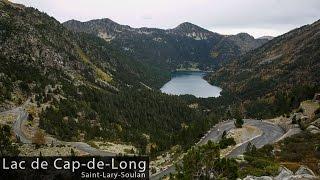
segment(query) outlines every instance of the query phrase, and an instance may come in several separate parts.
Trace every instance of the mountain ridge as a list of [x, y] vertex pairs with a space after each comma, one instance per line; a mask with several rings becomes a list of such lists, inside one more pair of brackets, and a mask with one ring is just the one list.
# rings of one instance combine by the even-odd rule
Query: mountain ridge
[[250, 101], [260, 105], [260, 110], [267, 106], [270, 110], [269, 115], [284, 113], [290, 108], [298, 108], [299, 102], [307, 98], [311, 98], [319, 90], [320, 76], [320, 62], [318, 58], [320, 55], [320, 22], [319, 20], [314, 23], [297, 28], [273, 39], [260, 47], [248, 53], [237, 59], [232, 60], [228, 63], [218, 68], [219, 69], [207, 77], [210, 82], [220, 86], [226, 91], [230, 92], [236, 96], [247, 101], [248, 108], [258, 110], [250, 105]]
[[68, 21], [62, 24], [70, 30], [76, 32], [82, 32], [94, 35], [104, 39], [106, 41], [119, 47], [127, 50], [129, 54], [144, 62], [172, 70], [183, 67], [185, 68], [197, 66], [200, 70], [208, 70], [213, 69], [216, 65], [225, 60], [236, 57], [258, 47], [268, 41], [255, 39], [251, 35], [246, 36], [251, 38], [242, 38], [244, 34], [240, 34], [231, 36], [227, 36], [212, 32], [201, 27], [188, 22], [181, 23], [173, 29], [141, 28], [132, 28], [129, 26], [123, 26], [116, 23], [109, 24], [100, 19], [83, 22], [77, 21]]

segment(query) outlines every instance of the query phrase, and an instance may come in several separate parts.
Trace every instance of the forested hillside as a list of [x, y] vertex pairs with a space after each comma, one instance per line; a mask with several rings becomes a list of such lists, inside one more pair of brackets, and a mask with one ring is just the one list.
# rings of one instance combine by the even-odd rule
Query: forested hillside
[[188, 107], [187, 103], [183, 100], [148, 89], [145, 85], [156, 87], [162, 82], [166, 80], [166, 74], [154, 67], [132, 60], [130, 56], [123, 55], [122, 50], [112, 46], [100, 38], [84, 34], [70, 32], [55, 19], [33, 8], [29, 8], [6, 1], [0, 1], [0, 87], [0, 100], [1, 110], [7, 109], [11, 106], [18, 106], [29, 98], [43, 108], [40, 117], [40, 127], [60, 139], [69, 140], [89, 140], [99, 138], [106, 140], [131, 143], [138, 147], [141, 153], [147, 153], [154, 154], [169, 148], [174, 145], [179, 144], [186, 148], [193, 144], [201, 133], [206, 129], [206, 120], [201, 112]]
[[211, 83], [221, 86], [224, 90], [229, 92], [239, 98], [238, 102], [243, 102], [248, 115], [271, 116], [287, 112], [292, 108], [298, 106], [301, 101], [308, 98], [312, 98], [315, 92], [319, 91], [320, 75], [320, 63], [319, 59], [320, 55], [320, 22], [318, 21], [310, 25], [307, 25], [289, 32], [270, 41], [261, 47], [239, 58], [234, 59], [228, 64], [219, 68], [218, 70], [207, 77]]

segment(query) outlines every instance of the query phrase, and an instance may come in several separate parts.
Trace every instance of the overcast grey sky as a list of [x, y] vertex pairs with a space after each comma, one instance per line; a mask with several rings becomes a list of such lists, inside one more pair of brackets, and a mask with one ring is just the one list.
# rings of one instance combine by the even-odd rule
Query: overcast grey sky
[[314, 22], [320, 18], [320, 0], [11, 0], [14, 2], [34, 7], [49, 14], [61, 22], [73, 19], [84, 21], [103, 18], [109, 18], [121, 24], [125, 24], [134, 27], [143, 27], [172, 28], [183, 22], [187, 21], [196, 24], [209, 30], [223, 34], [235, 34], [241, 32], [246, 32], [256, 37], [267, 35], [277, 36], [297, 27]]

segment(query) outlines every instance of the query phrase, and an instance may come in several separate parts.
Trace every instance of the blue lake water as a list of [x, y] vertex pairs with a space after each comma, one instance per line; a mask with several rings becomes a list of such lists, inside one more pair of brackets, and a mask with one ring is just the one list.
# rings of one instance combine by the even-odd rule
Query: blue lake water
[[172, 77], [170, 81], [168, 82], [160, 89], [163, 93], [175, 95], [187, 95], [185, 94], [193, 95], [197, 97], [205, 98], [212, 97], [216, 97], [220, 96], [220, 91], [221, 93], [222, 89], [216, 86], [214, 86], [210, 84], [202, 78], [206, 75], [205, 74], [204, 72], [174, 72], [176, 73], [172, 73]]

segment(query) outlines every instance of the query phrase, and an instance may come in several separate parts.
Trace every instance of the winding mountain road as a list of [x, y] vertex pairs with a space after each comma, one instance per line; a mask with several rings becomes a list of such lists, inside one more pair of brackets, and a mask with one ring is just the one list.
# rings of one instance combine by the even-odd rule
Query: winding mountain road
[[235, 157], [239, 155], [244, 153], [246, 150], [246, 148], [249, 143], [250, 142], [256, 146], [258, 148], [260, 148], [267, 144], [273, 144], [285, 134], [285, 132], [282, 128], [277, 125], [270, 123], [262, 121], [256, 120], [246, 120], [246, 124], [257, 127], [258, 128], [262, 131], [262, 135], [253, 139], [250, 141], [242, 144], [238, 147], [232, 151], [226, 156], [229, 157]]
[[[243, 121], [245, 121], [245, 125], [249, 125], [254, 126], [258, 128], [262, 131], [262, 134], [242, 144], [238, 144], [226, 157], [235, 157], [244, 153], [249, 142], [253, 143], [257, 148], [259, 148], [267, 144], [271, 144], [275, 142], [285, 134], [284, 130], [277, 125], [268, 122], [257, 120], [247, 119]], [[28, 114], [24, 109], [24, 105], [5, 112], [1, 112], [0, 115], [13, 114], [17, 115], [17, 118], [13, 125], [13, 130], [17, 137], [19, 137], [21, 142], [27, 144], [33, 143], [23, 132], [22, 127], [23, 122], [27, 120]], [[229, 120], [220, 123], [216, 125], [211, 129], [208, 132], [200, 141], [196, 144], [197, 146], [206, 144], [210, 140], [216, 143], [220, 139], [224, 131], [229, 131], [235, 128], [233, 120]], [[87, 144], [82, 142], [68, 142], [60, 141], [52, 137], [48, 137], [53, 141], [60, 144], [69, 145], [77, 149], [92, 155], [101, 156], [115, 156], [118, 154], [104, 151], [94, 148]], [[175, 166], [171, 166], [166, 169], [156, 174], [151, 176], [150, 179], [160, 179], [165, 176], [175, 172]]]
[[10, 113], [13, 113], [17, 115], [17, 118], [13, 125], [13, 130], [17, 137], [19, 137], [20, 141], [23, 143], [27, 144], [31, 144], [32, 142], [31, 140], [27, 138], [25, 134], [23, 133], [22, 128], [23, 121], [27, 120], [28, 116], [28, 114], [23, 110], [24, 109], [20, 107], [15, 109]]
[[[13, 130], [16, 135], [20, 140], [22, 143], [27, 144], [31, 144], [32, 140], [27, 137], [24, 133], [22, 129], [23, 122], [27, 120], [28, 116], [28, 114], [24, 109], [25, 105], [21, 105], [23, 106], [19, 107], [3, 112], [0, 113], [0, 115], [15, 114], [17, 117], [13, 125]], [[48, 139], [56, 144], [68, 145], [73, 147], [79, 150], [95, 156], [115, 156], [118, 154], [100, 150], [92, 147], [89, 145], [83, 142], [68, 142], [57, 140], [56, 138], [50, 137], [46, 137], [46, 139]]]
[[0, 115], [4, 115], [13, 114], [17, 116], [17, 117], [14, 123], [13, 122], [13, 127], [12, 127], [17, 137], [19, 137], [19, 138], [22, 143], [29, 144], [31, 143], [31, 140], [26, 137], [24, 133], [23, 134], [21, 127], [22, 129], [22, 124], [24, 120], [27, 120], [28, 116], [28, 115], [23, 109], [23, 107], [19, 107], [3, 112], [1, 112]]
[[[254, 126], [258, 128], [262, 131], [262, 134], [242, 144], [238, 144], [227, 156], [228, 157], [235, 157], [244, 153], [249, 142], [253, 143], [257, 148], [259, 148], [267, 144], [271, 144], [275, 142], [285, 134], [284, 130], [277, 125], [263, 121], [259, 120], [246, 119], [244, 124]], [[234, 123], [234, 121], [230, 120], [228, 120], [220, 123], [214, 126], [196, 145], [202, 145], [206, 144], [209, 140], [216, 142], [221, 138], [224, 131], [230, 131], [230, 130], [235, 128]], [[160, 179], [165, 176], [175, 172], [175, 166], [171, 166], [166, 169], [156, 174], [151, 176], [150, 179]]]

